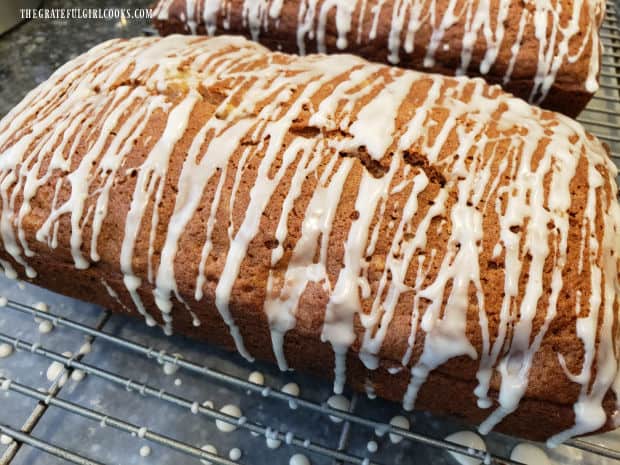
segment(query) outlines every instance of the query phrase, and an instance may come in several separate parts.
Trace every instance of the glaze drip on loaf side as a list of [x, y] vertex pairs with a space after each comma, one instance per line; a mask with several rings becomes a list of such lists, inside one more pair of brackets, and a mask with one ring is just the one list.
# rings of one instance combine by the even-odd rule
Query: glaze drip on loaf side
[[[193, 34], [242, 33], [275, 49], [304, 54], [311, 52], [348, 51], [372, 60], [396, 64], [404, 67], [456, 75], [483, 76], [491, 82], [501, 84], [514, 93], [532, 103], [543, 104], [553, 86], [592, 95], [598, 88], [601, 48], [599, 33], [605, 10], [605, 0], [529, 0], [525, 1], [505, 0], [298, 0], [285, 2], [281, 0], [160, 0], [154, 12], [154, 24], [162, 33], [185, 32]], [[545, 102], [553, 109], [563, 104], [556, 100]], [[573, 110], [565, 104], [568, 113]]]
[[188, 316], [196, 327], [212, 312], [218, 312], [240, 354], [250, 360], [261, 346], [257, 335], [244, 330], [248, 320], [265, 321], [275, 359], [283, 370], [290, 366], [285, 342], [290, 332], [305, 337], [308, 344], [329, 343], [334, 353], [334, 391], [342, 392], [352, 355], [358, 357], [370, 371], [408, 372], [408, 383], [402, 392], [405, 409], [413, 408], [421, 388], [434, 372], [476, 382], [475, 395], [480, 409], [490, 409], [480, 429], [484, 434], [518, 409], [524, 396], [574, 406], [574, 426], [551, 437], [551, 444], [607, 426], [612, 415], [603, 404], [618, 387], [618, 264], [620, 208], [616, 199], [615, 168], [601, 144], [572, 119], [533, 107], [478, 79], [441, 77], [377, 65], [349, 55], [296, 57], [272, 52], [239, 37], [198, 38], [171, 36], [108, 41], [60, 68], [0, 122], [1, 265], [8, 276], [24, 273], [36, 282], [41, 257], [73, 270], [110, 294], [110, 304], [136, 308], [149, 325], [159, 324], [170, 335], [177, 320]]

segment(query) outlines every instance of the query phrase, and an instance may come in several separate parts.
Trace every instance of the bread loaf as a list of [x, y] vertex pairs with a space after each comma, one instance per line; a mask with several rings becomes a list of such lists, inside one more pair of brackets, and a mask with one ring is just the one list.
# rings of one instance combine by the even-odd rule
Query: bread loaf
[[378, 395], [414, 407], [462, 417], [486, 432], [495, 427], [515, 435], [557, 443], [569, 437], [612, 427], [616, 403], [618, 355], [618, 266], [620, 209], [616, 197], [615, 168], [601, 143], [570, 118], [534, 107], [479, 79], [441, 77], [370, 63], [350, 55], [300, 57], [273, 52], [239, 37], [204, 38], [174, 36], [108, 41], [66, 64], [30, 94], [0, 122], [0, 262], [7, 276], [22, 276], [52, 290], [144, 317], [146, 323], [236, 349], [245, 357], [276, 361], [283, 370], [290, 367], [334, 378], [334, 389], [372, 387]]
[[162, 35], [173, 33], [213, 34], [226, 33], [243, 34], [261, 42], [274, 50], [304, 54], [316, 52], [351, 52], [373, 61], [396, 64], [401, 67], [449, 75], [483, 76], [489, 83], [502, 85], [504, 89], [532, 103], [575, 117], [586, 105], [598, 87], [601, 47], [599, 40], [599, 28], [604, 17], [605, 0], [350, 0], [346, 1], [312, 0], [160, 0], [154, 12], [154, 25]]

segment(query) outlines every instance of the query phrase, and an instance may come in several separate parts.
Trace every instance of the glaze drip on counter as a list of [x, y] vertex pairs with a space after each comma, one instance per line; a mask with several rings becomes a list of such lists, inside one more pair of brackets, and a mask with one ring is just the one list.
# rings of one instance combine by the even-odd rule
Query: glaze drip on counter
[[[150, 325], [159, 324], [168, 335], [175, 329], [175, 316], [187, 313], [194, 326], [200, 326], [200, 312], [218, 312], [240, 354], [251, 361], [251, 337], [238, 322], [240, 308], [260, 301], [260, 313], [270, 333], [273, 355], [282, 370], [290, 367], [285, 344], [288, 332], [310, 332], [309, 324], [321, 325], [316, 337], [333, 348], [334, 390], [340, 394], [346, 382], [348, 359], [359, 357], [367, 369], [409, 374], [403, 405], [411, 410], [427, 378], [436, 370], [472, 374], [478, 407], [489, 411], [479, 430], [484, 434], [517, 409], [523, 397], [532, 393], [531, 376], [544, 366], [577, 388], [574, 426], [550, 439], [550, 445], [603, 427], [609, 419], [602, 402], [609, 391], [618, 389], [618, 282], [620, 208], [616, 199], [615, 168], [602, 145], [569, 118], [533, 107], [478, 79], [440, 77], [369, 63], [350, 55], [298, 57], [270, 52], [259, 45], [237, 37], [199, 38], [171, 36], [108, 41], [62, 67], [0, 122], [0, 228], [4, 272], [36, 278], [38, 255], [51, 254], [85, 273], [102, 265], [118, 269], [119, 279], [95, 279], [113, 301], [135, 308]], [[571, 346], [558, 345], [558, 334], [573, 337]]]

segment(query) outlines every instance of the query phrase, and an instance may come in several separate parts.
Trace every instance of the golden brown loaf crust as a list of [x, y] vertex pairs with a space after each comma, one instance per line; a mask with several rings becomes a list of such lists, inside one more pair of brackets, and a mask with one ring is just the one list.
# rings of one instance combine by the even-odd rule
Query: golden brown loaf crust
[[449, 75], [483, 76], [489, 83], [502, 85], [504, 89], [530, 102], [574, 117], [584, 108], [598, 87], [601, 47], [598, 35], [605, 8], [605, 0], [351, 0], [335, 2], [326, 0], [159, 0], [155, 9], [153, 23], [162, 35], [174, 33], [213, 34], [242, 34], [259, 41], [274, 50], [295, 53], [349, 52], [373, 61], [396, 64], [401, 67]]
[[350, 55], [297, 57], [273, 52], [239, 37], [199, 38], [172, 36], [108, 41], [63, 66], [47, 81], [34, 90], [0, 123], [0, 263], [9, 276], [26, 275], [33, 283], [122, 312], [141, 313], [148, 323], [239, 350], [246, 358], [275, 359], [279, 364], [334, 377], [337, 392], [345, 381], [358, 390], [371, 385], [379, 396], [479, 423], [483, 432], [493, 427], [526, 438], [559, 440], [611, 426], [617, 402], [613, 389], [618, 363], [618, 252], [620, 208], [616, 199], [615, 168], [600, 143], [569, 118], [535, 108], [478, 79], [448, 78], [374, 64]]

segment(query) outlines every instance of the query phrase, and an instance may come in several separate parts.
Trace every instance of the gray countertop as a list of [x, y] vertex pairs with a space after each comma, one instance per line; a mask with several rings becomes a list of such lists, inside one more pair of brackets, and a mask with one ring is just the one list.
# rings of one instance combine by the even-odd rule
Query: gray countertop
[[[70, 19], [66, 20], [34, 19], [26, 21], [0, 36], [0, 118], [14, 106], [32, 89], [46, 79], [62, 64], [103, 41], [118, 37], [130, 37], [141, 34], [144, 27], [149, 26], [149, 19], [128, 19], [123, 26], [117, 19]], [[125, 8], [130, 9], [147, 7], [152, 4], [153, 0], [124, 0], [120, 2], [116, 0], [44, 0], [42, 8]], [[16, 9], [15, 16], [20, 15]]]

